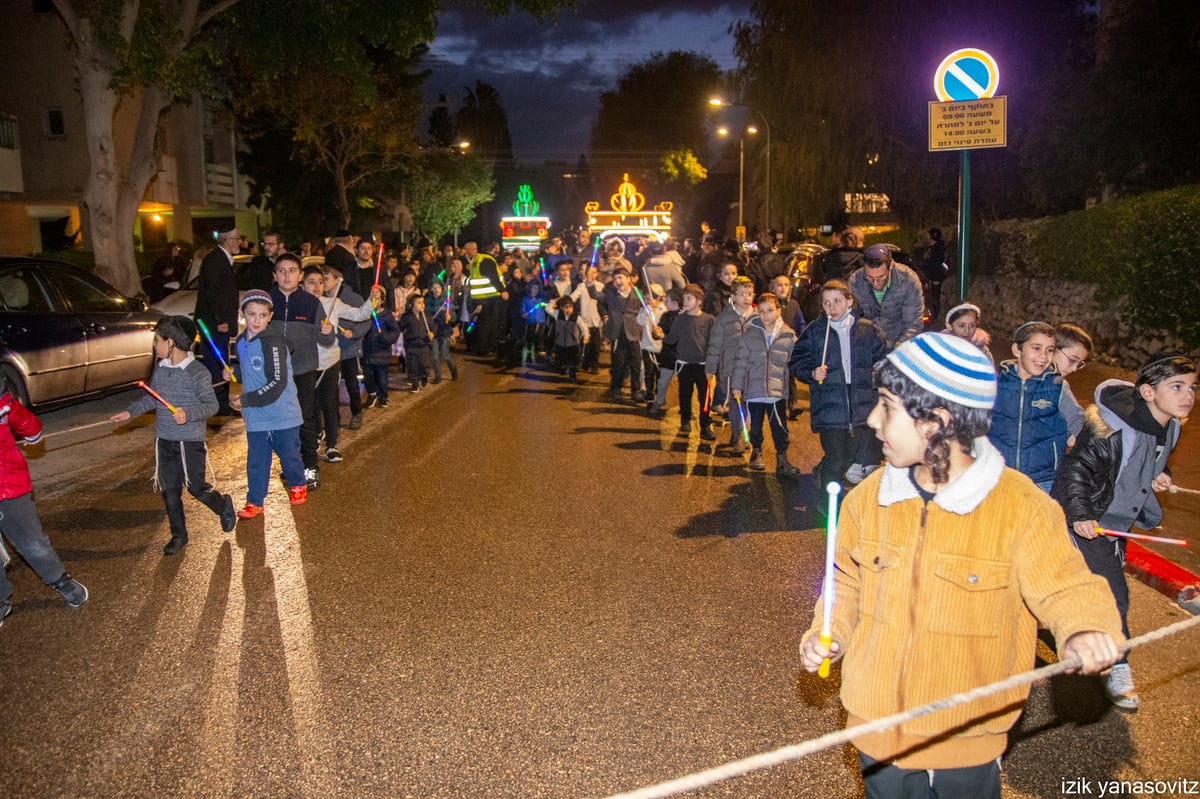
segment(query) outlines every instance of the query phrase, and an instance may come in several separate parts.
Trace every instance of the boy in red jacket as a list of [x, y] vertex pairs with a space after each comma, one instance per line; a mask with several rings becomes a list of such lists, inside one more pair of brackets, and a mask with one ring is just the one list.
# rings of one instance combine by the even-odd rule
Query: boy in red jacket
[[[43, 581], [59, 592], [71, 607], [80, 607], [88, 597], [88, 591], [82, 584], [70, 577], [43, 530], [31, 495], [32, 487], [27, 464], [16, 443], [16, 437], [20, 436], [28, 445], [40, 441], [42, 430], [40, 421], [11, 395], [5, 385], [0, 390], [0, 531]], [[12, 586], [4, 570], [0, 567], [0, 626], [11, 611]]]

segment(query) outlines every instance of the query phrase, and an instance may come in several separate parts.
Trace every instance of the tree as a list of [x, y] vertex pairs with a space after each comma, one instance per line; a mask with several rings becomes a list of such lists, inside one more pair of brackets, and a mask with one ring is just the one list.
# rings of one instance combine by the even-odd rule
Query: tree
[[493, 199], [493, 180], [489, 166], [476, 156], [440, 148], [427, 149], [412, 165], [410, 172], [403, 181], [414, 226], [425, 238], [434, 241], [465, 226], [473, 218], [476, 207]]
[[[140, 288], [131, 236], [139, 204], [156, 172], [159, 119], [170, 104], [210, 84], [219, 61], [213, 41], [221, 38], [233, 47], [252, 47], [267, 80], [310, 57], [334, 68], [344, 78], [369, 73], [363, 46], [381, 47], [402, 55], [434, 36], [437, 0], [262, 0], [51, 0], [65, 25], [75, 52], [90, 168], [80, 205], [86, 239], [95, 251], [98, 273], [123, 291], [133, 294]], [[136, 122], [129, 146], [118, 148], [113, 129], [118, 106]], [[560, 0], [516, 0], [515, 6], [543, 18], [561, 5]], [[477, 5], [494, 12], [506, 12], [515, 4], [509, 0], [477, 0]]]
[[664, 154], [660, 162], [661, 171], [672, 181], [681, 183], [687, 186], [695, 186], [707, 178], [707, 170], [689, 149], [675, 150]]
[[616, 185], [623, 173], [636, 174], [639, 185], [645, 183], [649, 189], [661, 188], [663, 181], [659, 168], [664, 156], [674, 151], [686, 151], [706, 157], [710, 149], [706, 117], [709, 99], [720, 91], [722, 83], [720, 67], [708, 57], [693, 52], [673, 51], [667, 54], [657, 53], [629, 68], [618, 80], [617, 87], [601, 95], [599, 112], [592, 130], [590, 144], [590, 162], [600, 186]]
[[428, 134], [433, 145], [441, 147], [451, 147], [457, 143], [457, 131], [449, 111], [450, 102], [446, 95], [442, 94], [430, 114], [428, 125]]
[[474, 89], [466, 88], [464, 102], [454, 117], [454, 127], [463, 140], [470, 142], [471, 149], [501, 168], [510, 168], [513, 163], [512, 143], [506, 111], [501, 101], [499, 93], [495, 87], [484, 82], [476, 81]]

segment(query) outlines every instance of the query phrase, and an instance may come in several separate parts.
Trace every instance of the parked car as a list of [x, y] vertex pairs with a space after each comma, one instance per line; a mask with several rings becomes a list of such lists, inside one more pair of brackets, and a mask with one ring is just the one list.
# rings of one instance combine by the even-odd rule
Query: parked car
[[147, 307], [141, 299], [127, 297], [91, 273], [68, 264], [33, 258], [0, 257], [0, 373], [10, 390], [24, 405], [41, 408], [72, 402], [130, 386], [149, 377], [154, 361], [154, 327], [163, 314]]

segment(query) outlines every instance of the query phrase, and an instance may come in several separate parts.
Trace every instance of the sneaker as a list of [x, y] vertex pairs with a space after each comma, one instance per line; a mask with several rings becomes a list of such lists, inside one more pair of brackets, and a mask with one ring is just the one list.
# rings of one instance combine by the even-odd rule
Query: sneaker
[[682, 422], [678, 430], [678, 434], [684, 436], [690, 436], [691, 428], [690, 422]]
[[456, 366], [450, 366], [451, 380], [458, 380], [458, 372]]
[[304, 476], [306, 483], [306, 487], [308, 491], [315, 490], [319, 485], [319, 471], [315, 468], [306, 468], [304, 471]]
[[427, 387], [429, 383], [427, 377], [423, 377], [421, 380], [421, 387]]
[[739, 457], [748, 451], [749, 447], [740, 436], [736, 441], [731, 442], [730, 447], [730, 454], [735, 457]]
[[247, 502], [242, 509], [236, 512], [237, 519], [250, 519], [262, 515], [264, 511], [263, 507]]
[[3, 627], [4, 619], [11, 614], [12, 610], [11, 603], [7, 600], [0, 604], [0, 627]]
[[389, 403], [387, 398], [383, 397], [378, 400], [376, 407], [382, 409], [387, 408]]
[[418, 393], [420, 389], [420, 388], [419, 384], [415, 384], [415, 383], [410, 386], [410, 392], [413, 393]]
[[163, 548], [163, 555], [170, 556], [177, 554], [187, 543], [187, 539], [178, 537], [172, 537]]
[[637, 403], [641, 403], [646, 401], [646, 397], [645, 392], [639, 390], [632, 392], [632, 398], [633, 402]]
[[700, 439], [706, 441], [716, 441], [716, 436], [710, 427], [701, 427], [700, 434]]
[[325, 461], [332, 463], [337, 463], [343, 461], [343, 457], [339, 450], [335, 447], [327, 447], [325, 453]]
[[856, 485], [862, 482], [866, 475], [862, 465], [857, 463], [850, 466], [845, 473], [846, 481], [852, 485]]
[[226, 533], [230, 532], [236, 527], [237, 516], [235, 512], [232, 496], [228, 494], [223, 496], [224, 504], [220, 516], [221, 530]]
[[67, 604], [73, 607], [80, 607], [88, 599], [88, 590], [80, 583], [72, 578], [69, 574], [64, 572], [61, 578], [50, 586], [62, 595]]
[[1139, 698], [1137, 694], [1132, 676], [1131, 668], [1128, 663], [1119, 663], [1114, 665], [1106, 680], [1105, 692], [1110, 702], [1118, 709], [1129, 712], [1137, 712], [1139, 705]]
[[292, 506], [296, 505], [305, 504], [307, 497], [307, 486], [296, 486], [289, 488], [289, 501]]
[[352, 414], [348, 424], [348, 429], [355, 430], [360, 429], [362, 425], [362, 413]]
[[377, 400], [377, 396], [374, 394], [368, 394], [366, 400], [363, 405], [364, 408], [372, 408], [376, 407]]

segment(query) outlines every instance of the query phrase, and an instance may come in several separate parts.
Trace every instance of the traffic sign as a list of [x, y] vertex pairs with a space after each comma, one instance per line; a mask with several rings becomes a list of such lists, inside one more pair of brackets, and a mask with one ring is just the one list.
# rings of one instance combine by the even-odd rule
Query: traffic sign
[[997, 91], [999, 77], [997, 64], [990, 54], [976, 48], [964, 48], [951, 53], [945, 57], [935, 72], [934, 81], [935, 95], [943, 102], [958, 102], [991, 98]]
[[929, 102], [929, 151], [937, 151], [1006, 147], [1006, 96], [999, 96], [988, 99], [965, 102]]

